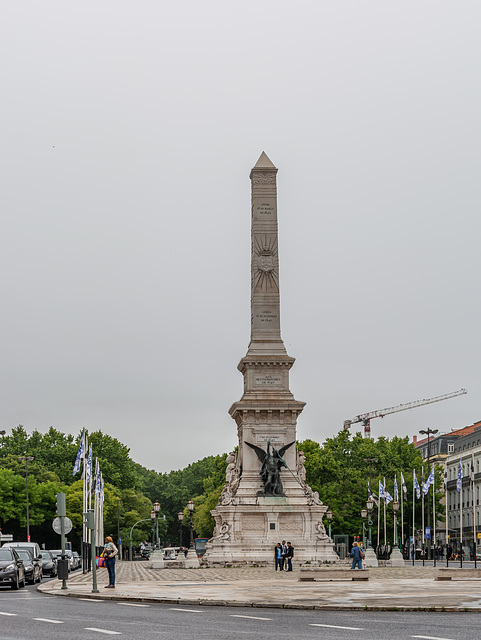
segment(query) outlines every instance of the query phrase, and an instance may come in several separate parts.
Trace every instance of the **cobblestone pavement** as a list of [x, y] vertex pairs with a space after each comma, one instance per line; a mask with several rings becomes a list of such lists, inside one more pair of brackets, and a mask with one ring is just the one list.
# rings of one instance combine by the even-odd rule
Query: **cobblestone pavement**
[[[174, 582], [178, 581], [201, 582], [205, 581], [214, 582], [236, 581], [245, 580], [270, 581], [281, 575], [275, 572], [273, 567], [251, 567], [243, 566], [227, 568], [172, 569], [150, 569], [147, 562], [139, 561], [132, 562], [122, 561], [116, 563], [116, 579], [118, 583], [145, 582]], [[370, 580], [387, 579], [394, 580], [405, 579], [434, 578], [435, 570], [431, 567], [409, 567], [394, 568], [369, 568]], [[71, 581], [92, 583], [92, 575], [77, 573], [71, 575]], [[282, 572], [282, 579], [297, 582], [300, 574], [299, 569], [294, 568], [292, 572]], [[107, 579], [107, 570], [100, 567], [97, 571], [98, 582], [102, 582]]]
[[97, 571], [97, 592], [93, 591], [92, 574], [73, 573], [67, 583], [68, 589], [62, 590], [60, 580], [46, 581], [38, 587], [42, 593], [53, 595], [111, 600], [151, 602], [186, 605], [200, 605], [345, 610], [412, 610], [481, 612], [481, 579], [470, 578], [444, 582], [434, 581], [435, 571], [432, 567], [413, 566], [369, 569], [369, 582], [354, 582], [345, 579], [332, 581], [301, 582], [299, 568], [289, 572], [275, 572], [272, 567], [244, 567], [184, 569], [150, 569], [146, 562], [133, 562], [123, 561], [116, 564], [116, 590], [103, 590], [108, 582], [107, 570], [102, 568]]

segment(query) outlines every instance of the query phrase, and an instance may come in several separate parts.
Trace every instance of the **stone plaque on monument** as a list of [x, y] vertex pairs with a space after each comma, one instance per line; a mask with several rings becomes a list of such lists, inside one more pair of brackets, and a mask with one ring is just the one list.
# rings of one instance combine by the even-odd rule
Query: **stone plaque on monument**
[[251, 338], [247, 353], [237, 367], [244, 377], [244, 393], [240, 401], [233, 404], [229, 411], [237, 426], [239, 442], [238, 455], [229, 454], [225, 486], [216, 508], [212, 511], [216, 524], [213, 536], [206, 546], [205, 560], [210, 564], [241, 563], [273, 563], [275, 543], [288, 539], [295, 548], [295, 563], [309, 562], [314, 565], [324, 562], [338, 562], [332, 540], [327, 536], [322, 519], [328, 508], [305, 482], [304, 456], [296, 447], [296, 423], [306, 403], [295, 400], [289, 388], [289, 373], [295, 359], [288, 356], [280, 333], [280, 310], [276, 168], [263, 152], [250, 174], [252, 199], [251, 256]]

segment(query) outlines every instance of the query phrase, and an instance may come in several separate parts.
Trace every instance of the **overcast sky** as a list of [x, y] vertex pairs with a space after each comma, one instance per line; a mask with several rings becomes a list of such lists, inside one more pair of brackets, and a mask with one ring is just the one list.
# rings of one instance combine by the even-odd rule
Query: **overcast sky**
[[251, 1], [88, 0], [83, 2], [21, 0], [4, 4], [0, 26], [1, 82], [1, 309], [0, 428], [56, 429], [76, 434], [84, 427], [105, 432], [127, 444], [135, 461], [162, 472], [182, 467], [205, 456], [230, 451], [236, 444], [236, 427], [227, 409], [242, 396], [243, 380], [236, 367], [248, 348], [250, 327], [250, 170], [263, 150], [277, 167], [282, 338], [296, 363], [291, 371], [291, 391], [307, 405], [298, 422], [298, 439], [324, 440], [357, 414], [467, 388], [465, 396], [372, 421], [372, 436], [412, 435], [427, 427], [448, 431], [481, 420], [480, 305], [479, 283], [481, 119], [481, 5], [480, 1]]

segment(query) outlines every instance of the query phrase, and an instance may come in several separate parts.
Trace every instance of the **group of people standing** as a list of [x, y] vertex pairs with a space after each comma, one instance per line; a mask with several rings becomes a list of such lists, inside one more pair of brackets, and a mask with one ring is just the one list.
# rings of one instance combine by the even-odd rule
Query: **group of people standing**
[[286, 571], [292, 571], [292, 560], [294, 556], [294, 549], [291, 542], [287, 542], [283, 539], [282, 543], [277, 543], [274, 550], [275, 570]]

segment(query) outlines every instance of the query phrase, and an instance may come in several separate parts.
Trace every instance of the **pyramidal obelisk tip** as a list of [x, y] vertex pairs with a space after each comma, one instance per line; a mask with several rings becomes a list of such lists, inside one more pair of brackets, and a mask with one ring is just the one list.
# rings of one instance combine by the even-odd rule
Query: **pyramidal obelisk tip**
[[276, 169], [275, 165], [272, 162], [263, 150], [255, 166], [254, 165], [254, 169]]

